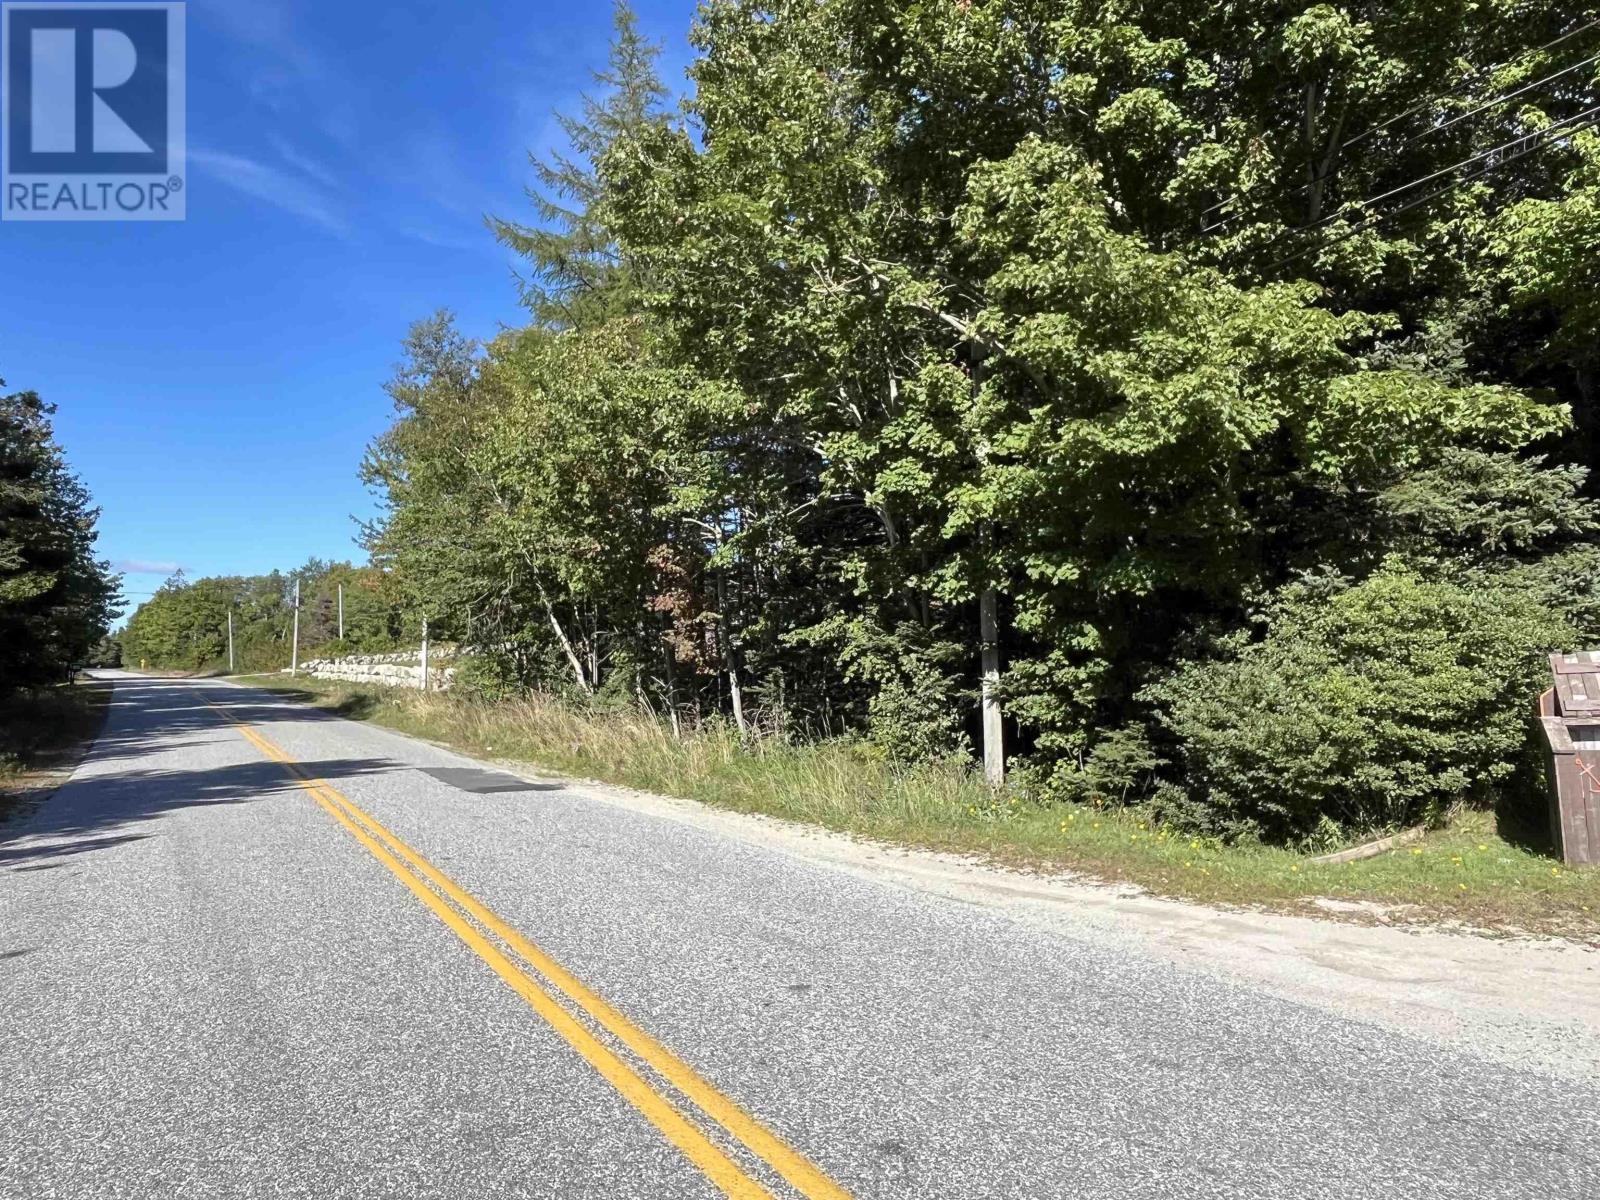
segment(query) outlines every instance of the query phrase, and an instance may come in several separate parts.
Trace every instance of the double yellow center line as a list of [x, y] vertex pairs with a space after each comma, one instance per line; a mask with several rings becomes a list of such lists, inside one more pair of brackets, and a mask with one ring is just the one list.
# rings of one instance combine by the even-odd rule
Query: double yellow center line
[[[328, 782], [310, 775], [285, 751], [220, 706], [205, 700], [266, 757], [283, 765], [305, 791], [406, 886], [725, 1195], [743, 1200], [772, 1200], [772, 1194], [708, 1136], [684, 1110], [700, 1112], [746, 1150], [764, 1162], [807, 1200], [848, 1200], [849, 1194], [742, 1108], [445, 875]], [[553, 995], [558, 992], [599, 1030], [630, 1051], [676, 1091], [680, 1099], [650, 1081]]]

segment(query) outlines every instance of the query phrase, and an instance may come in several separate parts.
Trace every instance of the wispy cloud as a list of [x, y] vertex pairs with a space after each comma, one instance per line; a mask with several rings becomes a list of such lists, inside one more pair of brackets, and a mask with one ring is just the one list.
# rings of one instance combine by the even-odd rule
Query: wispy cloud
[[313, 46], [312, 40], [298, 25], [290, 5], [272, 0], [210, 0], [208, 4], [195, 6], [202, 18], [217, 26], [244, 50], [247, 67], [245, 86], [255, 100], [277, 114], [297, 113], [312, 120], [325, 135], [346, 146], [355, 145], [358, 131], [357, 112], [365, 108], [363, 98], [351, 86], [344, 70]]
[[220, 182], [242, 193], [266, 202], [341, 235], [347, 235], [352, 231], [332, 199], [316, 185], [281, 168], [234, 153], [191, 147], [188, 152], [189, 161]]
[[468, 233], [458, 233], [417, 225], [400, 226], [398, 232], [411, 239], [438, 248], [494, 256], [503, 256], [507, 253], [494, 239], [493, 235], [480, 224], [475, 235]]
[[120, 560], [114, 564], [115, 569], [126, 574], [169, 576], [183, 569], [182, 565], [176, 562], [135, 559]]
[[316, 160], [282, 137], [272, 135], [268, 137], [274, 149], [283, 160], [303, 175], [315, 181], [323, 187], [330, 190], [338, 190], [342, 185], [332, 170], [321, 162]]

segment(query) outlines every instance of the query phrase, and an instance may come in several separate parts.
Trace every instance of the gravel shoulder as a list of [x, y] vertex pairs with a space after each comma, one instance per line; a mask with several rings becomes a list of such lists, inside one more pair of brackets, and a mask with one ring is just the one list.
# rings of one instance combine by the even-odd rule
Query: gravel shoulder
[[[985, 909], [1047, 934], [1083, 940], [1262, 989], [1275, 995], [1512, 1066], [1531, 1066], [1588, 1082], [1600, 1068], [1600, 949], [1557, 938], [1483, 936], [1477, 931], [1424, 926], [1367, 925], [1244, 909], [1221, 909], [1152, 896], [1131, 885], [1108, 885], [1067, 875], [1008, 870], [974, 859], [877, 843], [771, 817], [735, 813], [691, 801], [594, 782], [562, 779], [566, 789], [595, 801], [699, 828], [851, 875]], [[514, 761], [492, 760], [483, 764], [546, 783], [557, 778]]]

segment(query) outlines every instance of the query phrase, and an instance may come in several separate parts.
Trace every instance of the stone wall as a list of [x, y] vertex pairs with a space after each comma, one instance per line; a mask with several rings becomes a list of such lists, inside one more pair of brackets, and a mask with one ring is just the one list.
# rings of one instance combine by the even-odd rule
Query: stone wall
[[[316, 678], [362, 684], [416, 689], [421, 687], [420, 651], [406, 651], [391, 654], [355, 655], [334, 659], [313, 659], [300, 664], [300, 671]], [[448, 690], [453, 681], [454, 669], [437, 649], [430, 649], [429, 674], [429, 689], [436, 691]]]

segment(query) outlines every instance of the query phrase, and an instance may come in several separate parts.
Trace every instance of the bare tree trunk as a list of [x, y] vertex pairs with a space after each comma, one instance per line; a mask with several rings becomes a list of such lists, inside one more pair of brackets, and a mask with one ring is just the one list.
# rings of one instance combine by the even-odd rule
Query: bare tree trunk
[[748, 728], [744, 713], [741, 687], [738, 675], [732, 635], [726, 608], [726, 591], [724, 574], [718, 571], [717, 586], [719, 624], [717, 630], [718, 640], [729, 687], [729, 697], [736, 725], [742, 738], [748, 735]]
[[673, 647], [663, 639], [662, 645], [664, 668], [664, 682], [666, 694], [666, 706], [675, 738], [681, 739], [682, 734], [680, 726], [676, 693], [676, 676]]
[[[998, 789], [1005, 783], [1005, 754], [1003, 738], [1003, 715], [999, 695], [1001, 677], [998, 620], [998, 593], [992, 583], [984, 587], [979, 596], [981, 693], [981, 721], [985, 780], [991, 788]], [[976, 404], [981, 392], [983, 375], [983, 361], [975, 341], [968, 341], [973, 362], [971, 372], [973, 400]], [[986, 557], [985, 570], [993, 572], [993, 526], [985, 523], [980, 541]], [[985, 439], [975, 448], [980, 477], [986, 467], [991, 447]]]
[[559, 621], [552, 607], [546, 599], [545, 604], [549, 623], [568, 661], [580, 689], [587, 694], [591, 693], [592, 689], [586, 676], [582, 663]]
[[588, 660], [590, 671], [589, 676], [592, 685], [596, 690], [601, 686], [602, 678], [600, 658], [598, 648], [600, 629], [597, 607], [591, 603], [591, 608], [586, 639]]
[[730, 691], [730, 701], [737, 728], [742, 738], [748, 736], [748, 727], [744, 713], [741, 686], [730, 649], [724, 651], [727, 655], [726, 666]]
[[554, 607], [530, 556], [524, 550], [524, 556], [529, 562], [531, 576], [547, 614], [548, 621], [574, 674], [575, 680], [580, 690], [586, 694], [592, 694], [592, 688], [584, 672], [582, 664], [571, 642], [556, 615]]
[[1327, 113], [1329, 88], [1325, 88], [1319, 93], [1316, 82], [1306, 84], [1304, 122], [1307, 153], [1308, 197], [1308, 223], [1315, 223], [1322, 218], [1327, 184], [1341, 147], [1341, 140], [1346, 108], [1342, 107], [1329, 132], [1325, 149], [1319, 157], [1318, 123]]

